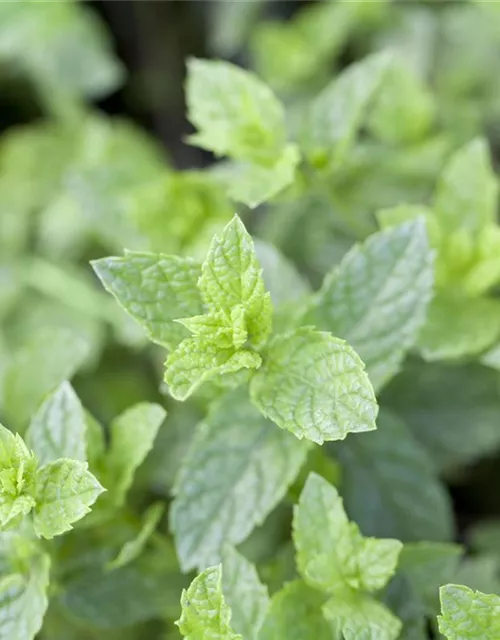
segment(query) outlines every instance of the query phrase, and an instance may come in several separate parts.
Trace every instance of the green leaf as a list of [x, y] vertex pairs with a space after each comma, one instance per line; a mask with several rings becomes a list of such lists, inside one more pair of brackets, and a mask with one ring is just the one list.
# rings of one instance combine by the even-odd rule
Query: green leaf
[[59, 328], [55, 330], [46, 328], [37, 332], [28, 343], [15, 353], [6, 370], [3, 382], [4, 409], [10, 424], [14, 425], [21, 429], [26, 426], [29, 420], [47, 394], [54, 390], [65, 380], [69, 380], [80, 367], [89, 353], [89, 344], [77, 333], [68, 329]]
[[416, 439], [424, 445], [430, 457], [440, 469], [447, 469], [457, 465], [469, 463], [484, 455], [490, 456], [500, 445], [500, 435], [498, 427], [498, 413], [500, 409], [500, 395], [496, 371], [479, 365], [457, 366], [430, 365], [412, 361], [391, 384], [382, 397], [382, 403], [395, 411], [411, 429]]
[[49, 584], [50, 556], [43, 554], [30, 559], [28, 570], [27, 574], [17, 573], [3, 576], [0, 582], [0, 640], [33, 640], [40, 630], [48, 604], [47, 592]]
[[200, 264], [188, 258], [145, 253], [127, 252], [124, 257], [105, 258], [92, 262], [92, 266], [105, 287], [129, 314], [146, 329], [151, 340], [171, 350], [189, 334], [180, 324], [172, 322], [176, 319], [197, 315], [203, 312], [202, 302], [197, 286], [197, 281], [200, 275]]
[[95, 477], [89, 472], [87, 463], [65, 459], [61, 459], [44, 465], [38, 472], [36, 479], [36, 505], [33, 522], [35, 531], [39, 536], [49, 539], [72, 529], [72, 524], [85, 516], [90, 511], [90, 507], [104, 490]]
[[295, 144], [287, 144], [272, 165], [263, 165], [241, 162], [224, 162], [214, 167], [211, 172], [215, 179], [222, 184], [228, 197], [237, 202], [242, 203], [253, 209], [264, 202], [270, 200], [294, 181], [296, 170], [300, 160], [300, 154]]
[[141, 529], [136, 537], [126, 542], [120, 550], [118, 554], [113, 560], [108, 563], [107, 568], [110, 570], [115, 570], [127, 565], [141, 555], [148, 541], [154, 532], [164, 513], [165, 507], [164, 503], [157, 502], [152, 505], [143, 513]]
[[280, 154], [285, 143], [284, 109], [270, 89], [251, 73], [227, 62], [204, 60], [191, 58], [188, 62], [188, 71], [186, 89], [186, 96], [189, 119], [199, 132], [190, 138], [193, 144], [212, 151], [218, 156], [227, 155], [239, 160], [244, 160], [260, 164], [273, 163]]
[[386, 410], [380, 410], [377, 431], [358, 438], [350, 438], [338, 445], [335, 451], [342, 466], [342, 491], [347, 511], [352, 519], [359, 525], [364, 534], [376, 536], [392, 536], [402, 540], [433, 540], [438, 541], [451, 539], [453, 532], [453, 518], [450, 498], [438, 478], [433, 465], [425, 450], [402, 421]]
[[228, 546], [224, 548], [222, 556], [222, 582], [224, 595], [232, 612], [232, 625], [236, 632], [240, 633], [245, 640], [257, 640], [262, 623], [266, 615], [270, 602], [267, 589], [260, 581], [258, 574], [255, 568], [247, 559], [232, 548]]
[[428, 361], [457, 359], [462, 357], [475, 355], [491, 346], [500, 335], [500, 301], [490, 298], [482, 298], [454, 297], [438, 294], [430, 304], [426, 323], [419, 337], [418, 344], [422, 357]]
[[329, 84], [313, 101], [306, 115], [302, 129], [302, 145], [311, 163], [319, 167], [330, 165], [337, 167], [346, 156], [366, 116], [368, 107], [380, 86], [391, 62], [391, 56], [385, 53], [369, 56], [360, 62], [351, 65]]
[[42, 465], [63, 458], [86, 461], [86, 433], [87, 429], [85, 412], [75, 392], [68, 382], [63, 382], [43, 403], [31, 421], [26, 437], [28, 446], [35, 452], [38, 462]]
[[440, 592], [442, 615], [438, 617], [439, 631], [450, 640], [459, 640], [471, 638], [492, 638], [500, 637], [500, 596], [485, 594], [478, 591], [474, 591], [462, 585], [448, 584], [441, 587]]
[[221, 569], [220, 565], [208, 568], [195, 578], [187, 590], [183, 590], [181, 599], [182, 611], [181, 618], [176, 622], [182, 635], [190, 640], [203, 640], [208, 637], [212, 637], [218, 640], [242, 640], [242, 636], [234, 632], [231, 623], [231, 611], [224, 598], [222, 591], [222, 580]]
[[329, 334], [315, 331], [310, 328], [302, 328], [293, 333], [276, 337], [270, 344], [264, 356], [264, 363], [251, 380], [251, 399], [261, 412], [282, 428], [287, 429], [300, 439], [304, 437], [319, 444], [326, 440], [342, 440], [350, 433], [370, 431], [376, 428], [377, 406], [372, 387], [364, 370], [364, 366], [356, 352], [342, 340], [334, 338]]
[[158, 430], [165, 418], [166, 412], [161, 406], [151, 403], [139, 403], [119, 415], [111, 424], [111, 446], [105, 461], [105, 467], [103, 471], [104, 480], [109, 488], [109, 499], [114, 506], [120, 506], [124, 503], [126, 495], [133, 481], [135, 471], [143, 461], [153, 446]]
[[258, 636], [259, 640], [275, 640], [279, 638], [290, 640], [302, 640], [306, 638], [313, 638], [317, 640], [331, 640], [332, 636], [327, 624], [321, 612], [321, 607], [325, 600], [324, 596], [301, 581], [294, 581], [287, 584], [273, 596], [270, 607]]
[[220, 560], [221, 549], [225, 543], [236, 545], [246, 539], [256, 525], [260, 524], [278, 503], [297, 474], [307, 455], [307, 446], [265, 420], [249, 402], [242, 388], [223, 396], [211, 410], [206, 420], [200, 425], [179, 473], [174, 490], [176, 496], [171, 509], [170, 521], [182, 570], [186, 571], [196, 567], [201, 569]]
[[337, 634], [342, 633], [342, 637], [346, 640], [395, 640], [399, 638], [402, 625], [399, 619], [395, 616], [382, 604], [369, 596], [353, 593], [346, 593], [331, 598], [323, 607], [323, 613], [326, 619], [330, 624], [333, 632]]
[[395, 571], [402, 545], [398, 540], [388, 539], [363, 538], [356, 524], [348, 521], [343, 507], [343, 503], [335, 488], [318, 475], [311, 473], [302, 492], [299, 502], [294, 511], [293, 531], [297, 555], [297, 564], [300, 572], [306, 581], [312, 586], [328, 592], [342, 594], [350, 590], [377, 591], [386, 584]]
[[462, 227], [472, 233], [476, 233], [488, 224], [494, 224], [496, 220], [498, 189], [498, 182], [492, 167], [488, 147], [485, 140], [477, 138], [460, 149], [449, 159], [438, 182], [434, 200], [434, 210], [444, 231], [450, 232]]
[[319, 292], [315, 298], [310, 320], [318, 327], [344, 339], [356, 349], [366, 366], [371, 382], [378, 390], [397, 372], [408, 349], [412, 347], [424, 322], [427, 307], [432, 295], [433, 276], [432, 263], [433, 255], [428, 243], [424, 221], [417, 219], [372, 235], [363, 245], [357, 245], [345, 256], [340, 265], [327, 275]]
[[174, 399], [184, 401], [198, 389], [204, 382], [224, 374], [237, 373], [241, 368], [256, 369], [261, 365], [262, 360], [258, 353], [243, 349], [238, 351], [233, 348], [220, 348], [217, 344], [201, 339], [186, 339], [169, 356], [166, 362], [166, 369], [165, 380], [169, 386], [169, 391]]
[[460, 565], [453, 575], [449, 576], [447, 580], [441, 581], [441, 585], [452, 580], [457, 583], [465, 585], [472, 589], [481, 591], [485, 593], [500, 593], [500, 557], [491, 552], [464, 558]]
[[12, 527], [19, 523], [22, 515], [28, 514], [35, 505], [35, 494], [37, 462], [32, 452], [29, 451], [19, 434], [14, 434], [0, 424], [0, 527]]
[[272, 310], [269, 293], [265, 290], [261, 267], [256, 257], [252, 239], [237, 215], [224, 229], [219, 237], [215, 236], [202, 267], [202, 273], [198, 284], [204, 300], [210, 311], [223, 313], [230, 325], [233, 308], [239, 305], [243, 306], [249, 342], [257, 347], [265, 341], [271, 331], [272, 323]]
[[376, 98], [369, 120], [369, 127], [376, 137], [389, 144], [409, 144], [418, 142], [427, 134], [432, 124], [436, 109], [433, 95], [427, 88], [422, 80], [408, 64], [398, 60], [393, 63], [385, 75], [382, 87]]

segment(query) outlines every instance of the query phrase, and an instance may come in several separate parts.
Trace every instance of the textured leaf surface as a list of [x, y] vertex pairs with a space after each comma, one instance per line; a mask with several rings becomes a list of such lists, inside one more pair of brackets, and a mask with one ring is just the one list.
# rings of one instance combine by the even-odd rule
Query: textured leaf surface
[[36, 497], [36, 507], [34, 517], [34, 526], [36, 534], [48, 539], [72, 529], [72, 524], [80, 519], [90, 512], [90, 507], [104, 490], [97, 480], [89, 471], [86, 463], [65, 459], [61, 459], [55, 462], [50, 462], [39, 470], [37, 474]]
[[45, 400], [31, 421], [27, 435], [27, 444], [35, 453], [40, 465], [62, 458], [86, 461], [86, 418], [84, 410], [75, 392], [69, 383], [64, 382]]
[[188, 63], [186, 94], [189, 119], [199, 132], [190, 138], [194, 144], [213, 151], [217, 155], [229, 155], [237, 159], [263, 163], [274, 160], [279, 153], [285, 141], [284, 114], [283, 108], [270, 89], [253, 74], [227, 62], [191, 59]]
[[382, 403], [393, 409], [411, 429], [414, 435], [425, 447], [429, 455], [439, 468], [447, 468], [472, 461], [483, 455], [491, 455], [500, 445], [500, 432], [498, 426], [498, 417], [500, 409], [500, 395], [496, 372], [480, 365], [456, 366], [433, 365], [411, 362], [405, 367], [405, 371], [394, 380], [382, 397]]
[[402, 625], [399, 619], [381, 603], [366, 595], [345, 593], [347, 594], [331, 598], [323, 607], [324, 616], [329, 622], [334, 633], [342, 633], [344, 640], [398, 640]]
[[262, 584], [255, 567], [244, 557], [231, 547], [225, 547], [222, 556], [222, 583], [224, 595], [232, 612], [232, 625], [236, 632], [240, 633], [245, 640], [257, 640], [263, 620], [266, 615], [270, 602], [267, 587]]
[[3, 379], [4, 408], [9, 420], [9, 424], [14, 425], [21, 429], [25, 427], [31, 417], [38, 408], [47, 393], [51, 392], [64, 381], [70, 379], [83, 363], [89, 352], [89, 344], [80, 335], [68, 329], [58, 328], [57, 330], [47, 329], [39, 330], [32, 340], [16, 353], [8, 366]]
[[41, 555], [30, 560], [29, 572], [27, 574], [17, 573], [5, 576], [0, 581], [0, 640], [32, 640], [39, 633], [48, 604], [47, 590], [49, 583], [50, 557], [46, 555]]
[[335, 451], [342, 466], [342, 491], [347, 511], [352, 519], [358, 524], [365, 535], [391, 536], [404, 541], [415, 540], [446, 540], [452, 538], [453, 520], [450, 500], [444, 487], [439, 480], [427, 453], [403, 422], [387, 411], [382, 410], [377, 421], [377, 431], [358, 438], [350, 438], [338, 445]]
[[202, 302], [197, 286], [197, 281], [200, 275], [200, 265], [191, 259], [157, 254], [129, 252], [123, 257], [103, 258], [92, 263], [94, 269], [104, 286], [130, 315], [146, 329], [151, 340], [172, 350], [188, 333], [180, 324], [172, 322], [174, 319], [192, 316], [202, 313]]
[[195, 567], [203, 568], [220, 559], [220, 553], [224, 543], [237, 544], [243, 541], [277, 504], [297, 474], [307, 454], [307, 446], [265, 420], [251, 404], [241, 389], [223, 397], [219, 405], [213, 408], [206, 421], [199, 425], [196, 436], [182, 465], [175, 487], [176, 496], [170, 512], [170, 519], [181, 566], [186, 571]]
[[340, 163], [348, 150], [365, 118], [367, 109], [376, 92], [380, 86], [391, 59], [386, 53], [376, 54], [350, 66], [327, 86], [313, 102], [304, 124], [303, 133], [303, 145], [311, 161], [316, 164], [321, 165], [329, 162]]
[[318, 640], [331, 640], [331, 632], [321, 612], [321, 607], [325, 599], [324, 596], [301, 581], [296, 581], [287, 584], [273, 596], [270, 607], [258, 637], [261, 640], [275, 640], [280, 637], [289, 640], [302, 640], [309, 637]]
[[486, 140], [476, 139], [460, 149], [451, 157], [442, 174], [437, 186], [434, 203], [434, 209], [444, 230], [452, 231], [462, 226], [471, 232], [476, 232], [487, 224], [495, 223], [496, 217], [498, 190], [498, 182], [492, 167]]
[[265, 355], [263, 364], [251, 381], [251, 398], [257, 407], [280, 427], [289, 430], [300, 439], [304, 437], [319, 444], [326, 440], [342, 440], [350, 433], [370, 431], [376, 428], [375, 423], [377, 407], [372, 387], [364, 370], [364, 366], [356, 352], [344, 342], [325, 333], [303, 328], [291, 334], [277, 337], [270, 345]]
[[432, 294], [433, 277], [432, 266], [432, 253], [427, 238], [424, 220], [418, 219], [373, 235], [362, 245], [356, 245], [326, 278], [320, 291], [317, 295], [312, 313], [312, 321], [318, 327], [344, 339], [356, 349], [366, 366], [372, 384], [378, 389], [397, 372], [408, 349], [412, 347], [425, 320], [426, 309]]
[[335, 488], [318, 475], [311, 473], [306, 483], [294, 512], [293, 530], [299, 570], [308, 583], [322, 590], [341, 594], [352, 589], [356, 590], [373, 591], [381, 589], [388, 581], [395, 570], [402, 545], [398, 540], [386, 539], [363, 538], [355, 523], [350, 523], [345, 513], [342, 501]]
[[105, 478], [110, 480], [109, 488], [111, 501], [117, 506], [123, 504], [126, 494], [132, 483], [136, 469], [141, 464], [152, 447], [159, 428], [166, 416], [165, 410], [160, 405], [149, 403], [139, 403], [124, 412], [111, 423], [111, 447], [106, 459]]
[[449, 640], [493, 639], [500, 636], [500, 596], [485, 594], [478, 591], [474, 591], [462, 585], [448, 584], [440, 588], [440, 596], [442, 611], [442, 615], [438, 617], [439, 629]]
[[157, 502], [150, 506], [145, 512], [143, 516], [141, 529], [136, 537], [126, 542], [117, 555], [107, 566], [111, 571], [127, 565], [141, 555], [147, 543], [157, 526], [165, 510], [165, 504]]
[[222, 580], [221, 569], [220, 565], [208, 568], [194, 579], [188, 589], [183, 591], [181, 599], [182, 615], [177, 624], [182, 635], [189, 640], [202, 640], [211, 637], [221, 640], [242, 640], [242, 636], [234, 632], [231, 623], [231, 611], [224, 598], [222, 591]]

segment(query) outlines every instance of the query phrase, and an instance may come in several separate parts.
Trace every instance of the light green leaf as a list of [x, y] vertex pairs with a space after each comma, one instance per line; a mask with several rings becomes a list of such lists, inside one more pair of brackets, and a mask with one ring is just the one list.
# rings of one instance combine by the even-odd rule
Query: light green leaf
[[372, 235], [363, 245], [356, 245], [345, 257], [340, 264], [327, 275], [319, 292], [316, 296], [310, 318], [312, 323], [320, 328], [344, 339], [353, 346], [365, 364], [371, 381], [376, 390], [381, 388], [398, 370], [406, 353], [416, 340], [418, 332], [425, 321], [426, 310], [432, 295], [433, 275], [433, 254], [427, 239], [424, 220], [417, 219]]
[[117, 555], [106, 567], [110, 570], [115, 570], [127, 565], [141, 555], [149, 539], [154, 532], [165, 510], [165, 504], [158, 502], [150, 506], [145, 512], [142, 518], [142, 525], [140, 530], [136, 537], [126, 542]]
[[331, 593], [341, 593], [351, 590], [377, 591], [386, 584], [396, 568], [399, 554], [403, 545], [398, 540], [386, 539], [363, 538], [356, 524], [348, 521], [343, 507], [343, 503], [335, 488], [318, 475], [311, 473], [301, 494], [299, 502], [294, 511], [293, 529], [295, 546], [297, 551], [297, 566], [304, 579], [312, 586]]
[[439, 469], [446, 469], [471, 462], [484, 455], [490, 456], [500, 445], [500, 431], [498, 427], [498, 417], [500, 409], [500, 393], [496, 371], [479, 365], [457, 366], [409, 362], [405, 369], [391, 384], [382, 397], [383, 404], [394, 410], [412, 430], [413, 434], [425, 447], [430, 457]]
[[203, 568], [220, 559], [220, 553], [224, 543], [236, 545], [243, 541], [265, 518], [282, 498], [287, 488], [294, 479], [307, 454], [307, 445], [275, 427], [261, 416], [249, 402], [242, 388], [224, 396], [212, 409], [208, 417], [198, 428], [196, 436], [182, 465], [174, 490], [176, 496], [170, 512], [170, 520], [182, 569]]
[[37, 473], [36, 482], [36, 505], [33, 521], [35, 532], [43, 538], [50, 539], [72, 529], [72, 524], [85, 516], [104, 489], [93, 475], [89, 472], [87, 463], [66, 459], [61, 459], [44, 465]]
[[418, 142], [426, 135], [432, 125], [435, 112], [435, 106], [433, 96], [422, 80], [408, 64], [400, 60], [395, 60], [385, 75], [381, 89], [376, 98], [369, 120], [369, 127], [374, 135], [384, 142], [391, 144], [409, 144]]
[[462, 585], [448, 584], [441, 587], [440, 595], [442, 615], [438, 617], [439, 631], [450, 640], [467, 640], [471, 638], [487, 638], [492, 640], [500, 636], [500, 596], [485, 594], [478, 591], [474, 591]]
[[356, 352], [342, 340], [337, 339], [326, 333], [314, 331], [310, 328], [302, 328], [293, 333], [276, 337], [270, 344], [264, 356], [264, 363], [251, 380], [251, 396], [254, 403], [263, 413], [280, 427], [289, 430], [300, 439], [304, 437], [319, 444], [326, 440], [342, 440], [350, 433], [370, 431], [376, 428], [375, 421], [378, 409], [371, 384], [364, 370], [364, 366]]
[[302, 145], [311, 163], [319, 167], [330, 165], [337, 167], [343, 160], [365, 119], [368, 107], [380, 86], [391, 62], [391, 56], [385, 53], [370, 56], [361, 61], [351, 65], [329, 84], [312, 103], [304, 121], [302, 132]]
[[477, 232], [487, 225], [496, 223], [496, 216], [498, 192], [498, 181], [492, 168], [488, 147], [485, 140], [477, 138], [460, 149], [449, 159], [438, 182], [434, 200], [434, 209], [442, 227], [448, 233], [462, 227], [473, 233]]
[[109, 489], [109, 500], [116, 506], [122, 505], [133, 480], [136, 469], [143, 461], [151, 449], [158, 431], [167, 413], [160, 405], [149, 403], [139, 403], [119, 415], [111, 424], [111, 446], [105, 461], [104, 479]]
[[222, 591], [222, 580], [221, 569], [220, 565], [208, 568], [195, 578], [187, 590], [183, 590], [181, 598], [182, 612], [181, 618], [176, 622], [182, 635], [189, 640], [203, 640], [209, 636], [217, 640], [243, 640], [241, 636], [233, 631], [231, 624], [231, 611], [224, 598]]
[[239, 160], [244, 160], [260, 164], [272, 164], [280, 154], [285, 143], [284, 109], [270, 89], [251, 73], [227, 62], [204, 60], [191, 58], [188, 62], [188, 71], [186, 89], [186, 96], [189, 119], [199, 132], [190, 138], [193, 144], [214, 152], [218, 156], [227, 155]]
[[35, 452], [39, 464], [43, 465], [61, 458], [66, 458], [82, 461], [86, 461], [86, 419], [84, 410], [75, 392], [68, 382], [63, 382], [43, 403], [31, 421], [26, 437], [28, 446]]
[[364, 534], [380, 537], [392, 536], [402, 540], [447, 540], [453, 537], [453, 518], [450, 498], [440, 481], [426, 452], [403, 422], [386, 410], [381, 410], [377, 423], [377, 431], [358, 438], [349, 438], [334, 450], [342, 466], [342, 491], [347, 511], [352, 519], [359, 525]]
[[332, 640], [332, 636], [327, 624], [321, 612], [321, 607], [325, 600], [324, 596], [301, 581], [294, 581], [287, 584], [273, 596], [270, 607], [258, 636], [259, 640], [275, 640], [281, 638], [288, 640], [302, 640], [309, 638], [316, 640]]
[[388, 609], [382, 604], [369, 596], [353, 593], [345, 593], [331, 598], [323, 607], [323, 613], [326, 619], [330, 624], [333, 632], [337, 634], [342, 633], [345, 640], [398, 640], [402, 625], [399, 619]]
[[5, 576], [0, 580], [0, 640], [33, 640], [40, 630], [48, 604], [47, 592], [49, 583], [50, 557], [45, 554], [30, 558], [28, 573], [16, 573]]
[[241, 162], [224, 162], [214, 167], [211, 171], [212, 175], [224, 186], [227, 196], [237, 202], [241, 202], [252, 209], [271, 199], [294, 181], [296, 168], [300, 160], [300, 154], [295, 144], [287, 144], [273, 164], [268, 166]]
[[232, 309], [238, 305], [243, 305], [250, 344], [257, 346], [263, 343], [270, 333], [272, 324], [272, 310], [269, 293], [265, 291], [261, 267], [257, 260], [252, 239], [238, 216], [235, 216], [222, 232], [220, 237], [215, 236], [202, 267], [202, 273], [198, 285], [204, 299], [209, 309], [216, 312], [222, 311], [230, 324]]
[[418, 340], [418, 347], [423, 358], [428, 361], [449, 360], [475, 355], [491, 346], [500, 335], [500, 301], [490, 298], [479, 297], [473, 298], [447, 296], [443, 294], [436, 296], [429, 306], [427, 320]]
[[197, 315], [203, 312], [202, 302], [197, 286], [197, 281], [200, 275], [200, 265], [191, 259], [150, 253], [127, 252], [124, 257], [105, 258], [92, 262], [92, 266], [105, 287], [129, 314], [146, 329], [151, 340], [171, 350], [189, 333], [180, 325], [172, 320]]
[[169, 386], [170, 394], [177, 400], [184, 401], [191, 395], [206, 381], [226, 374], [235, 373], [243, 368], [256, 369], [260, 366], [262, 361], [259, 354], [245, 349], [235, 350], [235, 348], [221, 348], [215, 343], [202, 339], [185, 339], [169, 356], [166, 362], [165, 380]]
[[4, 409], [10, 424], [14, 425], [20, 429], [24, 428], [46, 395], [55, 389], [65, 380], [69, 380], [80, 367], [89, 353], [89, 343], [78, 333], [61, 327], [56, 329], [43, 329], [38, 331], [28, 343], [15, 353], [6, 370], [3, 382]]
[[18, 523], [22, 515], [28, 514], [35, 505], [35, 490], [37, 462], [32, 452], [29, 451], [19, 434], [14, 434], [0, 424], [0, 527], [12, 527]]
[[232, 548], [228, 546], [224, 548], [222, 556], [222, 582], [224, 595], [232, 612], [232, 625], [236, 632], [240, 633], [245, 640], [257, 640], [261, 626], [268, 609], [270, 602], [267, 587], [261, 583], [255, 567], [247, 559]]

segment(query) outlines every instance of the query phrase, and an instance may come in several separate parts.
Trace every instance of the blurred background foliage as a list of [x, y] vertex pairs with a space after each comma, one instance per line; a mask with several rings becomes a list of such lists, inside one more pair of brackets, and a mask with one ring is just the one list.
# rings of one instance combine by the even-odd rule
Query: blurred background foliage
[[[472, 138], [486, 137], [495, 166], [500, 158], [500, 83], [495, 72], [500, 55], [500, 4], [493, 2], [339, 2], [251, 1], [162, 2], [101, 0], [97, 2], [0, 2], [0, 418], [21, 433], [44, 394], [69, 376], [88, 411], [105, 425], [132, 403], [152, 399], [168, 407], [169, 417], [135, 485], [129, 512], [87, 535], [85, 528], [59, 543], [59, 593], [49, 611], [44, 637], [56, 640], [102, 637], [103, 629], [120, 628], [115, 637], [166, 637], [156, 618], [176, 619], [180, 589], [187, 579], [179, 574], [172, 543], [159, 534], [139, 562], [106, 575], [101, 563], [137, 523], [134, 514], [157, 497], [170, 498], [176, 470], [204, 408], [203, 397], [179, 406], [160, 391], [162, 355], [98, 285], [88, 261], [127, 249], [201, 254], [215, 231], [238, 210], [255, 235], [277, 246], [299, 268], [305, 282], [316, 286], [353, 243], [378, 229], [374, 211], [402, 203], [427, 203], [432, 199], [438, 175], [450, 154]], [[322, 175], [320, 180], [303, 171], [294, 185], [253, 211], [232, 202], [210, 172], [213, 156], [184, 142], [192, 130], [186, 119], [183, 89], [187, 56], [224, 58], [255, 71], [286, 104], [290, 130], [301, 131], [304, 105], [351, 62], [390, 47], [398, 56], [383, 90], [357, 128], [334, 172], [319, 155], [310, 159]], [[403, 417], [414, 437], [451, 490], [460, 541], [468, 542], [471, 551], [456, 580], [487, 592], [500, 591], [500, 503], [498, 494], [500, 431], [499, 348], [482, 353], [500, 337], [500, 316], [495, 305], [492, 336], [487, 343], [436, 365], [415, 357], [382, 394], [380, 403]], [[256, 562], [271, 586], [289, 574], [291, 557], [288, 543], [290, 507], [303, 481], [302, 475], [286, 500], [245, 544], [245, 553]], [[341, 449], [337, 460], [316, 452], [307, 465], [333, 480], [344, 474], [348, 507], [369, 530], [350, 480], [353, 452]], [[453, 240], [457, 256], [469, 250], [461, 236]], [[497, 305], [495, 286], [487, 293]]]

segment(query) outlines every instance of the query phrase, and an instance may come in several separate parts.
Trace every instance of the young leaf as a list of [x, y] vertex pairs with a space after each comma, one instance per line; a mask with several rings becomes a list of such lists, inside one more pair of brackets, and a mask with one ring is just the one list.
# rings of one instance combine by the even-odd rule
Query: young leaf
[[327, 164], [336, 167], [342, 162], [366, 116], [368, 106], [382, 83], [385, 74], [391, 62], [391, 56], [385, 53], [370, 56], [361, 61], [350, 66], [327, 86], [312, 103], [305, 119], [302, 132], [303, 146], [311, 163], [321, 167]]
[[18, 434], [14, 434], [0, 424], [0, 528], [16, 526], [22, 515], [28, 514], [35, 505], [35, 481], [37, 462], [32, 452], [28, 450], [23, 440]]
[[61, 458], [86, 461], [86, 433], [87, 429], [85, 412], [75, 392], [68, 382], [63, 382], [43, 403], [31, 421], [26, 437], [27, 444], [35, 453], [40, 465], [55, 461]]
[[139, 403], [124, 412], [113, 421], [110, 428], [111, 434], [111, 446], [106, 461], [106, 466], [104, 470], [105, 478], [108, 482], [110, 499], [114, 506], [119, 506], [123, 504], [128, 490], [131, 486], [136, 469], [141, 464], [152, 447], [159, 428], [164, 420], [166, 415], [165, 410], [157, 404], [145, 403]]
[[232, 625], [236, 632], [240, 633], [245, 640], [256, 640], [260, 638], [259, 632], [270, 604], [267, 587], [261, 583], [255, 567], [245, 558], [231, 547], [227, 546], [223, 549], [222, 560], [222, 582], [224, 595], [232, 612]]
[[347, 593], [337, 596], [333, 596], [323, 607], [323, 613], [326, 619], [330, 624], [333, 633], [338, 634], [342, 633], [342, 637], [346, 640], [395, 640], [399, 638], [402, 625], [399, 619], [388, 609], [382, 604], [369, 596], [355, 593]]
[[198, 389], [204, 382], [224, 374], [234, 373], [243, 368], [256, 369], [261, 365], [262, 360], [259, 354], [245, 349], [221, 348], [218, 344], [204, 339], [185, 339], [169, 356], [166, 362], [165, 380], [169, 386], [170, 393], [177, 400], [184, 401]]
[[143, 516], [141, 529], [135, 538], [126, 542], [117, 555], [106, 567], [110, 570], [115, 570], [128, 564], [140, 556], [149, 539], [153, 533], [162, 517], [165, 510], [165, 504], [158, 502], [150, 506], [145, 512]]
[[465, 586], [453, 584], [448, 584], [440, 588], [440, 595], [442, 615], [438, 616], [439, 631], [450, 640], [461, 640], [467, 638], [495, 638], [500, 637], [500, 596], [485, 594], [478, 591], [474, 591]]
[[385, 409], [380, 412], [377, 431], [358, 438], [350, 438], [336, 446], [336, 453], [342, 466], [342, 490], [347, 512], [366, 535], [379, 536], [392, 536], [402, 540], [447, 540], [452, 537], [453, 521], [451, 502], [444, 487], [440, 482], [425, 449], [420, 446], [404, 423]]
[[436, 296], [430, 305], [426, 322], [418, 340], [418, 347], [423, 358], [428, 361], [445, 360], [451, 360], [478, 354], [492, 345], [500, 334], [500, 303], [496, 299], [480, 297], [471, 298], [465, 297], [453, 297], [444, 294]]
[[230, 323], [233, 308], [242, 305], [244, 310], [249, 342], [257, 347], [265, 341], [271, 331], [272, 311], [269, 293], [266, 292], [262, 276], [262, 269], [256, 258], [252, 239], [237, 215], [224, 229], [220, 237], [215, 236], [202, 267], [202, 272], [198, 285], [204, 300], [211, 311], [222, 312]]
[[33, 522], [35, 531], [39, 536], [49, 539], [72, 529], [72, 524], [85, 516], [90, 511], [90, 507], [104, 490], [97, 480], [89, 471], [86, 463], [67, 459], [61, 459], [44, 465], [37, 473], [36, 482], [36, 505]]
[[105, 287], [129, 314], [146, 329], [151, 340], [169, 349], [173, 349], [189, 333], [179, 324], [172, 321], [175, 319], [197, 315], [203, 312], [203, 306], [197, 286], [197, 281], [200, 275], [200, 265], [191, 259], [157, 254], [127, 252], [124, 257], [111, 257], [93, 261], [92, 266]]
[[14, 355], [6, 370], [3, 381], [4, 409], [11, 423], [20, 428], [24, 428], [46, 395], [55, 389], [64, 381], [70, 379], [83, 363], [89, 352], [89, 344], [78, 334], [68, 329], [58, 328], [57, 330], [48, 328], [39, 331], [33, 339]]
[[276, 337], [270, 344], [264, 356], [264, 362], [252, 379], [250, 388], [252, 400], [262, 413], [282, 428], [287, 429], [300, 439], [304, 437], [320, 445], [326, 440], [342, 440], [350, 433], [370, 431], [376, 428], [377, 406], [372, 387], [364, 370], [364, 365], [354, 350], [342, 340], [334, 338], [329, 334], [315, 331], [310, 328], [302, 328], [293, 333]]
[[48, 604], [47, 592], [49, 583], [50, 557], [44, 554], [30, 559], [28, 574], [18, 573], [3, 576], [0, 582], [0, 640], [33, 640], [40, 630]]
[[363, 538], [356, 524], [349, 522], [345, 513], [342, 501], [335, 488], [318, 475], [311, 473], [302, 492], [299, 502], [294, 511], [293, 527], [298, 569], [306, 581], [312, 586], [328, 592], [342, 594], [352, 589], [370, 592], [380, 590], [394, 573], [402, 546], [400, 541], [388, 539]]
[[443, 229], [449, 233], [462, 226], [470, 232], [476, 233], [487, 225], [496, 223], [496, 216], [498, 192], [498, 181], [492, 168], [487, 144], [485, 140], [477, 138], [460, 149], [450, 158], [441, 176], [437, 186], [434, 202], [434, 210]]
[[285, 143], [284, 111], [282, 106], [269, 88], [251, 73], [226, 62], [196, 59], [192, 58], [188, 62], [186, 95], [189, 119], [199, 132], [190, 138], [191, 142], [201, 147], [213, 151], [217, 156], [228, 155], [239, 160], [244, 160], [261, 164], [268, 164], [276, 159]]
[[273, 596], [269, 610], [264, 620], [259, 636], [259, 640], [275, 640], [279, 638], [290, 640], [302, 640], [306, 638], [313, 638], [317, 640], [332, 640], [331, 632], [321, 612], [321, 608], [326, 598], [319, 592], [301, 581], [295, 581], [287, 584]]
[[201, 569], [220, 560], [221, 549], [225, 543], [236, 545], [243, 541], [265, 518], [278, 503], [297, 474], [307, 455], [307, 445], [265, 420], [249, 402], [244, 391], [240, 388], [222, 397], [218, 404], [213, 407], [205, 421], [200, 425], [182, 466], [174, 488], [175, 498], [169, 515], [181, 566], [184, 572], [196, 567]]
[[220, 640], [243, 640], [242, 636], [235, 633], [231, 625], [231, 611], [224, 598], [222, 591], [222, 580], [221, 569], [220, 565], [208, 568], [195, 578], [187, 590], [183, 590], [181, 599], [182, 611], [181, 618], [176, 622], [182, 635], [189, 640], [201, 640], [211, 636]]
[[366, 366], [372, 384], [378, 389], [397, 372], [408, 349], [412, 347], [425, 320], [426, 309], [432, 295], [433, 275], [432, 267], [433, 257], [427, 238], [424, 220], [418, 219], [373, 235], [362, 245], [357, 245], [345, 256], [340, 265], [327, 275], [320, 291], [316, 296], [310, 320], [320, 328], [344, 339], [356, 349]]

